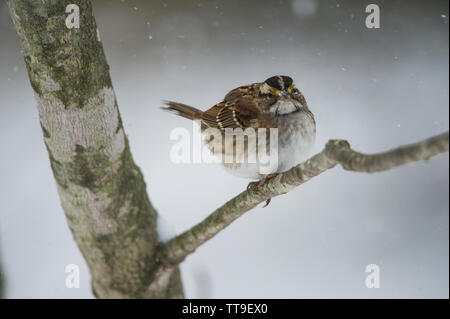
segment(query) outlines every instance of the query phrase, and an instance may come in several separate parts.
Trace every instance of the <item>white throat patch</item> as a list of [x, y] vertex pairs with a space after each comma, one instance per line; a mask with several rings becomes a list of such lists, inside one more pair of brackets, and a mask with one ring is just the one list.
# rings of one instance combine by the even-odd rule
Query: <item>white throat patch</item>
[[297, 110], [297, 108], [293, 101], [291, 100], [281, 100], [276, 103], [270, 108], [270, 112], [275, 113], [279, 115], [288, 114], [293, 112]]

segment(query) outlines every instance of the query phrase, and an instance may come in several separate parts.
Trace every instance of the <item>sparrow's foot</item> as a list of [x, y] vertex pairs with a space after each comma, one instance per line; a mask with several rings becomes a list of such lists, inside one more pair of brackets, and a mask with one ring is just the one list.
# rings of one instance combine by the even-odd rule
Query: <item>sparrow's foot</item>
[[271, 202], [271, 198], [268, 198], [265, 203], [263, 207], [261, 208], [263, 208], [267, 207], [270, 203]]
[[[265, 183], [269, 180], [278, 175], [280, 173], [271, 173], [273, 174], [261, 175], [262, 179], [258, 181], [250, 182], [247, 187], [247, 191], [255, 186], [257, 186], [259, 191], [262, 191], [262, 189]], [[269, 205], [271, 198], [268, 198], [266, 201], [265, 206], [264, 204], [263, 208]]]
[[265, 183], [272, 178], [278, 175], [278, 173], [273, 173], [271, 174], [263, 175], [261, 174], [262, 177], [261, 180], [257, 181], [250, 182], [247, 187], [247, 190], [249, 190], [254, 187], [257, 186], [259, 191], [262, 191], [262, 189]]

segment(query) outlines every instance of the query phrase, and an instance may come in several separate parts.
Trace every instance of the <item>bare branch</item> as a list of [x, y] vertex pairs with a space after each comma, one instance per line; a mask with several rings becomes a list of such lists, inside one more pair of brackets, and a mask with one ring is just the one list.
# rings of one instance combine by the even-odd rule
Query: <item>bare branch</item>
[[160, 269], [168, 269], [180, 263], [197, 248], [225, 228], [235, 220], [268, 198], [278, 196], [286, 193], [325, 171], [339, 164], [346, 170], [371, 173], [388, 170], [398, 166], [417, 161], [426, 160], [434, 156], [449, 150], [449, 133], [447, 132], [414, 144], [404, 146], [385, 152], [372, 155], [366, 155], [352, 150], [349, 143], [344, 140], [330, 140], [323, 151], [315, 155], [306, 161], [275, 177], [265, 184], [261, 191], [256, 187], [241, 193], [216, 210], [200, 223], [169, 241], [160, 248]]
[[345, 169], [351, 171], [373, 173], [387, 170], [409, 163], [428, 159], [443, 152], [447, 152], [449, 148], [449, 133], [447, 132], [442, 134], [435, 136], [418, 143], [399, 147], [389, 151], [372, 155], [366, 155], [352, 150], [349, 145], [339, 144], [344, 141], [330, 141], [325, 150], [328, 157], [333, 159]]

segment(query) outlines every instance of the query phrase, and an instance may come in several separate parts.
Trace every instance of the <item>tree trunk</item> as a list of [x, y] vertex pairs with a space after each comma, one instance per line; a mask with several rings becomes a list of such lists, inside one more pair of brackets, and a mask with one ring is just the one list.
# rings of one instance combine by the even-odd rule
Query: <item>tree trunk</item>
[[[133, 160], [122, 124], [109, 73], [109, 69], [100, 40], [90, 1], [86, 0], [7, 0], [16, 31], [19, 37], [31, 84], [35, 94], [44, 138], [62, 205], [75, 240], [88, 264], [92, 277], [92, 285], [95, 296], [105, 298], [183, 297], [182, 286], [178, 267], [163, 278], [158, 278], [157, 289], [147, 289], [155, 280], [153, 272], [156, 265], [155, 253], [158, 246], [156, 223], [157, 215], [148, 198], [143, 177]], [[80, 28], [70, 28], [66, 27], [66, 7], [69, 3], [79, 6]]]

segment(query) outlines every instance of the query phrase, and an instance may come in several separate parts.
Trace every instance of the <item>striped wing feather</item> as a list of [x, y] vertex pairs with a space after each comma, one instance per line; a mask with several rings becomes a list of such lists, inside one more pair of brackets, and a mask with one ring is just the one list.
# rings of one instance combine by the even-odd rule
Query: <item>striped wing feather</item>
[[259, 115], [260, 113], [256, 105], [248, 98], [240, 98], [236, 100], [228, 102], [222, 102], [217, 104], [202, 114], [202, 122], [205, 126], [205, 128], [210, 127], [218, 128], [224, 130], [227, 128], [240, 128], [244, 129], [255, 125], [252, 124], [259, 119]]

